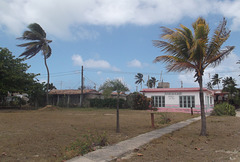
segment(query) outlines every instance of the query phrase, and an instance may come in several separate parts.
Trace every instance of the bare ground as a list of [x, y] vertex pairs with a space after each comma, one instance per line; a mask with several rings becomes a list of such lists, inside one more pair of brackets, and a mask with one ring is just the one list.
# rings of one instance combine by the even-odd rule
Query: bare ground
[[211, 117], [213, 116], [207, 118], [207, 124], [208, 136], [205, 137], [199, 136], [200, 130], [200, 121], [196, 122], [180, 130], [164, 136], [158, 139], [153, 141], [139, 149], [140, 150], [136, 149], [133, 153], [116, 161], [131, 162], [143, 162], [150, 161], [154, 162], [165, 161], [174, 161], [183, 162], [187, 161], [196, 162], [218, 162], [231, 161], [240, 162], [240, 117], [231, 117], [227, 116], [217, 117]]
[[[115, 133], [116, 118], [115, 114], [115, 110], [104, 109], [100, 110], [94, 109], [68, 109], [50, 108], [39, 111], [38, 110], [32, 111], [24, 111], [8, 110], [0, 111], [0, 161], [8, 162], [9, 161], [13, 162], [17, 161], [21, 162], [30, 161], [44, 162], [45, 161], [61, 161], [76, 155], [66, 155], [66, 147], [71, 145], [77, 138], [81, 140], [82, 136], [90, 133], [97, 134], [106, 133], [108, 139], [108, 143], [112, 144], [138, 135], [152, 130], [151, 125], [149, 112], [144, 111], [120, 110], [120, 129], [121, 133]], [[172, 120], [168, 125], [174, 123], [191, 118], [190, 114], [176, 113], [167, 113], [166, 117], [170, 118]], [[155, 114], [155, 122], [156, 128], [167, 126], [166, 124], [160, 124], [160, 114]]]

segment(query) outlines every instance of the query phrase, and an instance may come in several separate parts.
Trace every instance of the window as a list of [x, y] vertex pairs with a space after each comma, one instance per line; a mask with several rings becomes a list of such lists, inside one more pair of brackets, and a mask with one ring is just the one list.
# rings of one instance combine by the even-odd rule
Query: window
[[165, 96], [153, 96], [151, 97], [152, 99], [153, 107], [165, 107]]
[[179, 96], [179, 106], [181, 107], [188, 108], [195, 107], [195, 96]]

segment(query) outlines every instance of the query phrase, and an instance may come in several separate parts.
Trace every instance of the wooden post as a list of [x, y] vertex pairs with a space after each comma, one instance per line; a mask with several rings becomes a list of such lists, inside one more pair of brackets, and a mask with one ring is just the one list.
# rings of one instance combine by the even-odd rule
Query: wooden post
[[81, 88], [80, 101], [80, 107], [83, 107], [83, 86], [84, 88], [83, 84], [84, 86], [83, 79], [83, 67], [82, 65], [81, 74]]
[[155, 128], [154, 121], [154, 114], [155, 113], [151, 112], [151, 122], [152, 128]]
[[193, 115], [193, 108], [191, 106], [191, 115]]

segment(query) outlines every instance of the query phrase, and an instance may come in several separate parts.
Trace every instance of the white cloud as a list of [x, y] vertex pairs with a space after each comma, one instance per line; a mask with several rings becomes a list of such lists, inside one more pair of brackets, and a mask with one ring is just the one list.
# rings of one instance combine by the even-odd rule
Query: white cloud
[[142, 66], [142, 64], [139, 60], [135, 59], [127, 63], [127, 66], [130, 67], [134, 67], [141, 68]]
[[[113, 71], [119, 71], [121, 70], [115, 67], [110, 65], [110, 63], [104, 60], [99, 60], [89, 59], [84, 61], [80, 55], [74, 55], [72, 56], [73, 64], [76, 66], [84, 66], [86, 68], [93, 68], [98, 69], [96, 68], [107, 69], [111, 69]], [[100, 74], [99, 72], [98, 74]]]
[[149, 25], [158, 23], [167, 24], [179, 22], [184, 17], [190, 17], [195, 18], [199, 16], [205, 16], [209, 14], [222, 14], [233, 20], [232, 28], [239, 29], [240, 23], [240, 1], [218, 0], [170, 0], [120, 0], [116, 1], [108, 0], [86, 0], [82, 1], [72, 0], [65, 1], [53, 0], [43, 0], [39, 1], [35, 0], [0, 0], [0, 29], [4, 30], [16, 35], [20, 35], [23, 30], [25, 30], [27, 25], [34, 22], [39, 23], [49, 34], [59, 38], [66, 39], [78, 38], [83, 39], [96, 39], [100, 34], [93, 29], [89, 29], [87, 25], [97, 25], [106, 26], [106, 28], [128, 24], [143, 25]]
[[[230, 77], [230, 76], [236, 79], [238, 85], [240, 85], [239, 73], [240, 75], [239, 69], [240, 65], [235, 63], [239, 60], [240, 60], [240, 57], [233, 53], [231, 53], [221, 64], [214, 68], [213, 67], [209, 67], [205, 70], [203, 78], [203, 86], [206, 87], [207, 82], [209, 82], [213, 76], [215, 74], [219, 74], [219, 77], [225, 78], [226, 77]], [[193, 81], [195, 81], [195, 78], [193, 78], [195, 74], [194, 72], [187, 72], [179, 75], [178, 79], [181, 81], [183, 81], [183, 85], [187, 87], [198, 87], [198, 83]]]

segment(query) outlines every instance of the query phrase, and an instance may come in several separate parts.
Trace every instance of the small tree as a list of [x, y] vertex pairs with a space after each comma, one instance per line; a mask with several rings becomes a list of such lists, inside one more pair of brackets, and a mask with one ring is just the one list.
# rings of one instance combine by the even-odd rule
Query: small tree
[[104, 84], [100, 86], [99, 90], [107, 91], [111, 90], [112, 92], [115, 91], [117, 92], [117, 109], [116, 116], [117, 114], [116, 127], [116, 132], [118, 133], [120, 132], [119, 123], [119, 100], [120, 92], [122, 92], [129, 91], [128, 87], [118, 79], [114, 79], [116, 80], [109, 80], [105, 81], [105, 83]]

